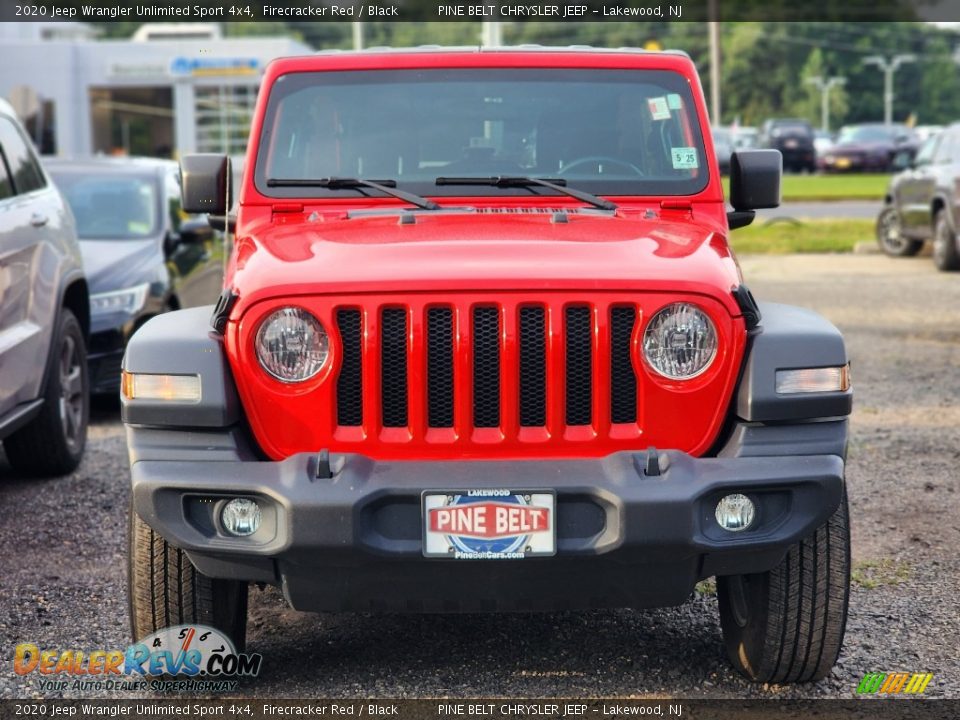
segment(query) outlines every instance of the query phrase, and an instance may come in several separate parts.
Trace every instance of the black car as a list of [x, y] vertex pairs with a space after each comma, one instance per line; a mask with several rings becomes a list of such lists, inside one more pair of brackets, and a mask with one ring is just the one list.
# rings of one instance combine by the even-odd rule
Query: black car
[[894, 167], [894, 158], [899, 155], [910, 161], [917, 152], [920, 142], [916, 133], [910, 128], [901, 124], [870, 123], [842, 127], [836, 142], [824, 155], [820, 164], [825, 171], [888, 172]]
[[960, 243], [958, 239], [959, 219], [955, 207], [956, 189], [960, 180], [960, 122], [924, 142], [914, 158], [907, 150], [894, 157], [894, 165], [907, 168], [892, 178], [885, 198], [885, 202], [877, 221], [877, 239], [882, 250], [890, 256], [912, 256], [919, 251], [926, 240], [933, 240], [933, 261], [940, 270], [960, 270]]
[[760, 132], [759, 147], [764, 148], [777, 149], [783, 157], [783, 166], [785, 170], [797, 172], [805, 171], [810, 172], [815, 172], [817, 168], [816, 153], [814, 143], [815, 136], [813, 128], [807, 120], [797, 119], [769, 119], [763, 125]]
[[220, 293], [223, 274], [223, 240], [203, 218], [187, 216], [181, 211], [178, 167], [174, 162], [153, 159], [99, 158], [72, 160], [47, 158], [45, 167], [67, 200], [75, 217], [85, 270], [90, 290], [91, 334], [88, 358], [92, 393], [115, 394], [119, 391], [121, 359], [128, 339], [148, 318], [168, 310], [214, 303]]

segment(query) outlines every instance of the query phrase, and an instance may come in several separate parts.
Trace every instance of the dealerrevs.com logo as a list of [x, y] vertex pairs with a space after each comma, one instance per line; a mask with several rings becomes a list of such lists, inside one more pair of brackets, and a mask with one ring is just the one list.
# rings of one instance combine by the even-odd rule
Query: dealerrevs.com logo
[[168, 691], [197, 691], [214, 692], [235, 690], [238, 677], [254, 677], [259, 673], [262, 660], [261, 654], [238, 653], [230, 639], [214, 628], [201, 625], [182, 625], [163, 629], [122, 650], [97, 650], [86, 652], [79, 650], [41, 649], [33, 643], [21, 643], [16, 647], [14, 655], [14, 672], [21, 677], [35, 673], [45, 677], [40, 682], [40, 690], [53, 692], [107, 690], [127, 692], [137, 690]]

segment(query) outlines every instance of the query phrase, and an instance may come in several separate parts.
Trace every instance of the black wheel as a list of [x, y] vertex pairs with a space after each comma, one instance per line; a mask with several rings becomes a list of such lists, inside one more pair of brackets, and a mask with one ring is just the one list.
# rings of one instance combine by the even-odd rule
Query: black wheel
[[935, 266], [942, 271], [953, 271], [960, 270], [960, 251], [956, 235], [950, 226], [945, 209], [939, 209], [936, 214], [934, 224], [933, 251], [932, 255]]
[[771, 571], [759, 574], [717, 577], [717, 585], [721, 624], [727, 653], [734, 667], [749, 679], [759, 682], [787, 683], [817, 681], [828, 675], [839, 655], [846, 625], [850, 578], [850, 536], [845, 493], [840, 506], [826, 524], [805, 540], [791, 547], [782, 563]]
[[199, 572], [191, 563], [185, 553], [168, 543], [154, 531], [131, 509], [128, 534], [128, 598], [132, 637], [136, 641], [166, 627], [184, 624], [200, 624], [214, 627], [232, 640], [237, 651], [241, 652], [245, 649], [248, 587], [247, 583], [211, 578]]
[[906, 257], [916, 255], [922, 247], [923, 241], [908, 238], [903, 235], [901, 223], [896, 209], [892, 206], [885, 206], [876, 220], [876, 235], [879, 246], [884, 253], [893, 257]]
[[65, 307], [61, 312], [51, 346], [51, 352], [41, 411], [31, 422], [5, 439], [4, 446], [10, 464], [17, 471], [29, 476], [44, 477], [69, 474], [77, 468], [84, 453], [89, 415], [89, 384], [84, 337], [81, 327], [75, 316]]

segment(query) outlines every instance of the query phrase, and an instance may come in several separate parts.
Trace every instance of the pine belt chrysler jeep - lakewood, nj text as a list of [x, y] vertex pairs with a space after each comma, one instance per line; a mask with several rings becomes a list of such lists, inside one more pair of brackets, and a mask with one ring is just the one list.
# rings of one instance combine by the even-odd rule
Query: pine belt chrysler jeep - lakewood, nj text
[[228, 158], [199, 154], [182, 160], [183, 207], [236, 234], [218, 306], [167, 313], [148, 322], [129, 343], [123, 363], [123, 409], [132, 466], [130, 593], [133, 632], [138, 638], [179, 622], [212, 624], [243, 646], [248, 582], [277, 584], [292, 608], [322, 611], [460, 612], [663, 606], [683, 603], [702, 578], [717, 576], [722, 627], [730, 659], [747, 677], [763, 681], [809, 681], [829, 673], [842, 644], [850, 579], [844, 466], [851, 397], [845, 343], [833, 325], [803, 308], [753, 302], [727, 242], [729, 230], [751, 222], [754, 210], [778, 205], [781, 156], [776, 150], [740, 151], [731, 157], [730, 212], [725, 207], [702, 91], [693, 63], [681, 53], [522, 48], [335, 53], [277, 60], [265, 71], [234, 213]]

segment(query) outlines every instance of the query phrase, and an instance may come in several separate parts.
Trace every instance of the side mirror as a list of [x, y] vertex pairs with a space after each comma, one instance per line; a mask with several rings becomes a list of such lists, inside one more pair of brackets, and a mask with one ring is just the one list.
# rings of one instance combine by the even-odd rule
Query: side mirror
[[195, 218], [184, 221], [181, 225], [179, 234], [180, 244], [201, 244], [214, 239], [214, 231], [207, 220], [198, 218]]
[[232, 175], [229, 158], [225, 155], [211, 154], [194, 154], [183, 157], [180, 163], [182, 208], [186, 213], [224, 215], [232, 198]]
[[731, 230], [748, 225], [753, 221], [757, 209], [777, 208], [780, 204], [781, 198], [782, 154], [776, 150], [745, 150], [732, 153], [730, 164], [730, 204], [735, 208], [733, 212], [728, 213], [728, 223]]

